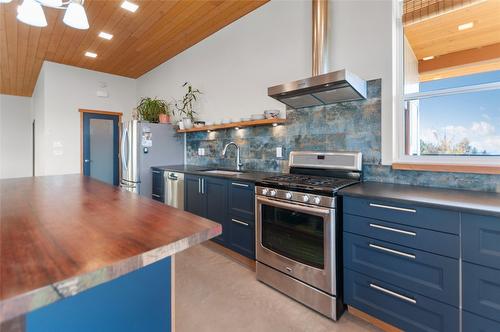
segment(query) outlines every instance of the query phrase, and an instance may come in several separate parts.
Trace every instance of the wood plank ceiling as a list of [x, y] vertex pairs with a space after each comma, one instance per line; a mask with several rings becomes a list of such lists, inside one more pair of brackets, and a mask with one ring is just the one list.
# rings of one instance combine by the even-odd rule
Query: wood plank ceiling
[[[405, 34], [419, 63], [420, 78], [422, 81], [470, 74], [485, 71], [500, 69], [500, 0], [493, 0], [471, 1], [459, 0], [454, 2], [449, 0], [406, 0], [408, 11], [417, 1], [430, 2], [429, 6], [433, 6], [436, 10], [417, 8], [415, 13], [406, 12], [407, 18], [404, 28]], [[459, 31], [458, 26], [469, 22], [473, 22], [473, 28]], [[435, 57], [429, 60], [422, 60], [427, 57]], [[441, 11], [435, 8], [441, 8]]]
[[[16, 11], [20, 0], [5, 4], [0, 4], [0, 93], [23, 96], [31, 96], [44, 60], [60, 63], [133, 78], [138, 77], [204, 39], [229, 24], [264, 4], [269, 0], [139, 0], [132, 1], [140, 6], [134, 14], [120, 7], [122, 0], [85, 0], [85, 6], [90, 26], [89, 30], [79, 30], [67, 26], [61, 21], [65, 11], [44, 7], [48, 27], [36, 28], [20, 22], [16, 19]], [[102, 30], [114, 36], [110, 41], [97, 37]], [[86, 50], [98, 54], [97, 58], [84, 57]]]

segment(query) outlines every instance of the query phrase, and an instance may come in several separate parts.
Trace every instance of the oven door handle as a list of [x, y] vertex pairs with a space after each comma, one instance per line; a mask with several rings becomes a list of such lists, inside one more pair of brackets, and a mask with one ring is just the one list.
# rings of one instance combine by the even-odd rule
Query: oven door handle
[[271, 206], [279, 207], [300, 212], [316, 214], [317, 215], [327, 215], [331, 213], [331, 209], [326, 208], [314, 207], [305, 206], [300, 204], [294, 204], [280, 201], [263, 197], [257, 197], [257, 202], [265, 203]]

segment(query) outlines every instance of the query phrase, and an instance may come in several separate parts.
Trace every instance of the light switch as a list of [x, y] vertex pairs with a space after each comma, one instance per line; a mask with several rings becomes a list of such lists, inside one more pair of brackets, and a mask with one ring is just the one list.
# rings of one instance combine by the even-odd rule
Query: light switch
[[198, 156], [204, 156], [205, 154], [205, 149], [203, 148], [198, 148]]
[[276, 157], [279, 158], [283, 158], [283, 150], [281, 146], [277, 147], [276, 148]]

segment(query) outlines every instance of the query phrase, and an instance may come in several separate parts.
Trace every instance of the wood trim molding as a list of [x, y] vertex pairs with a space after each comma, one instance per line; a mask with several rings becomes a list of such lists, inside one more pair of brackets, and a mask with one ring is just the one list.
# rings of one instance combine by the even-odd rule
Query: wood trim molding
[[104, 111], [98, 110], [82, 109], [77, 110], [81, 113], [92, 113], [97, 114], [114, 115], [123, 116], [123, 114], [122, 112], [118, 112]]
[[255, 272], [256, 270], [256, 264], [255, 260], [253, 260], [223, 246], [219, 244], [212, 241], [207, 241], [202, 244], [210, 249], [223, 255], [250, 269]]
[[487, 174], [500, 175], [500, 166], [478, 165], [451, 164], [443, 164], [421, 163], [393, 163], [392, 168], [396, 170], [421, 171], [441, 172], [464, 173], [483, 174]]
[[348, 312], [354, 316], [359, 318], [377, 327], [386, 332], [403, 332], [403, 331], [393, 326], [366, 313], [351, 306], [348, 306]]

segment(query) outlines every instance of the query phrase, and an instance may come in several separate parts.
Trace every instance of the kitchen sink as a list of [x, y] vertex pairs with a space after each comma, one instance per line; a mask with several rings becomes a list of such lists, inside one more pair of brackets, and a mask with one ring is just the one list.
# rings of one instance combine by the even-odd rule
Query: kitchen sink
[[205, 170], [200, 172], [213, 174], [228, 175], [237, 175], [242, 174], [244, 173], [239, 171], [221, 170], [216, 169], [212, 170]]

